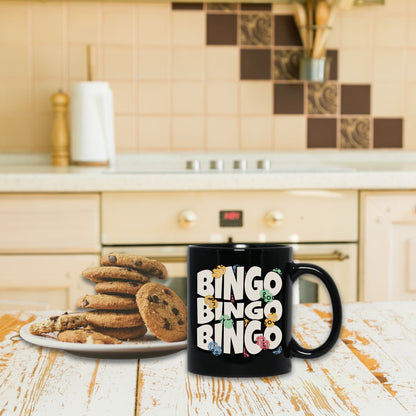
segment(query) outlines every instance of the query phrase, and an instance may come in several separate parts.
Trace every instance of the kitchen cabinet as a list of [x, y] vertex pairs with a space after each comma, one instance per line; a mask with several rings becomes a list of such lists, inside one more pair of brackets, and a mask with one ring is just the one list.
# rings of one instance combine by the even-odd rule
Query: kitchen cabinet
[[402, 192], [361, 192], [361, 199], [360, 273], [360, 299], [365, 301], [382, 300], [403, 300], [416, 298], [416, 191]]

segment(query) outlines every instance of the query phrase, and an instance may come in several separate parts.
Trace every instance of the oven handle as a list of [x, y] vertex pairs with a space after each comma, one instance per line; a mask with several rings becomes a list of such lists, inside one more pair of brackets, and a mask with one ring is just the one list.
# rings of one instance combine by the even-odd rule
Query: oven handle
[[[341, 251], [336, 250], [332, 253], [314, 254], [294, 254], [294, 260], [299, 261], [313, 261], [317, 262], [322, 261], [343, 261], [349, 259], [349, 255], [341, 252]], [[150, 256], [154, 259], [163, 263], [187, 263], [187, 256], [171, 255], [173, 256]]]

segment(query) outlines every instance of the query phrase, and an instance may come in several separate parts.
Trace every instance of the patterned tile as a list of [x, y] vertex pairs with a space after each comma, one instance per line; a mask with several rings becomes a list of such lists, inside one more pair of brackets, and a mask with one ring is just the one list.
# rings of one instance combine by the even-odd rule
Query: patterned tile
[[341, 148], [346, 149], [369, 149], [370, 124], [370, 120], [367, 118], [345, 118], [341, 120]]
[[336, 140], [337, 120], [334, 118], [308, 118], [307, 131], [307, 148], [336, 148]]
[[241, 25], [240, 29], [241, 39], [241, 45], [258, 45], [267, 46], [271, 44], [271, 15], [264, 13], [258, 14], [243, 14], [241, 17]]
[[236, 3], [207, 3], [207, 8], [208, 10], [223, 11], [228, 11], [237, 10], [238, 8], [238, 4]]
[[302, 44], [293, 15], [275, 15], [274, 18], [274, 44], [277, 46], [302, 46]]
[[371, 90], [370, 85], [341, 85], [341, 114], [370, 114], [370, 100]]
[[233, 14], [207, 14], [207, 45], [237, 45], [237, 15]]
[[274, 50], [274, 72], [273, 76], [274, 80], [299, 80], [299, 64], [302, 53], [300, 50], [292, 49], [285, 50]]
[[276, 83], [274, 86], [274, 114], [304, 114], [304, 87], [303, 83], [301, 84], [294, 84], [296, 83], [286, 84]]
[[374, 118], [374, 148], [402, 148], [403, 144], [403, 118]]
[[267, 49], [241, 49], [240, 62], [240, 76], [242, 80], [271, 80], [271, 51]]
[[336, 114], [337, 106], [337, 85], [333, 83], [308, 83], [308, 114]]

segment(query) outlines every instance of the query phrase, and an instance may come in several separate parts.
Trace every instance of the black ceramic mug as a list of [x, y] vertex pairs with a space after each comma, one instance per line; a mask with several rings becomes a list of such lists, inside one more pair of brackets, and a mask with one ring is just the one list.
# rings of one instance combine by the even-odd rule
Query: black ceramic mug
[[[293, 263], [292, 247], [276, 244], [206, 244], [189, 246], [188, 251], [188, 370], [193, 373], [216, 376], [267, 376], [283, 374], [291, 371], [291, 357], [316, 358], [328, 352], [337, 341], [341, 329], [342, 313], [340, 297], [334, 282], [327, 272], [315, 265], [303, 263]], [[327, 289], [332, 303], [333, 321], [328, 339], [317, 348], [307, 349], [301, 346], [292, 336], [292, 285], [303, 274], [313, 275], [320, 279]]]

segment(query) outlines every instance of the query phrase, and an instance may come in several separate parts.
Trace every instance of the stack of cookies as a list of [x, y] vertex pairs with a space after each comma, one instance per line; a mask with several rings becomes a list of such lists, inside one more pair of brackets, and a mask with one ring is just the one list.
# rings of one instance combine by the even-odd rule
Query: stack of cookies
[[166, 279], [167, 271], [163, 263], [141, 256], [112, 253], [101, 258], [102, 267], [88, 268], [82, 272], [82, 276], [96, 283], [95, 287], [96, 295], [85, 295], [79, 299], [76, 306], [80, 308], [93, 309], [86, 312], [86, 318], [89, 330], [121, 340], [136, 339], [146, 334], [146, 326], [139, 312], [136, 300], [136, 293], [152, 278]]

